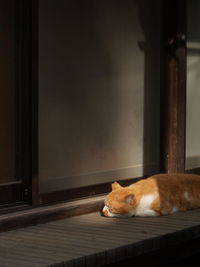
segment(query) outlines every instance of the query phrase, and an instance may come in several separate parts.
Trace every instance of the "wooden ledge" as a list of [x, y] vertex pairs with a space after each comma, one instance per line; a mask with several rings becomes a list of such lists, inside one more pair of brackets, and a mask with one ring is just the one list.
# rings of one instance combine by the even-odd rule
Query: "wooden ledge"
[[[159, 266], [165, 263], [200, 253], [199, 243], [200, 239], [200, 209], [190, 211], [174, 213], [173, 215], [157, 217], [148, 217], [144, 218], [140, 217], [126, 218], [108, 218], [100, 216], [98, 212], [64, 219], [19, 229], [12, 231], [0, 233], [0, 260], [1, 266], [18, 267], [36, 267], [70, 267], [74, 266], [85, 267], [116, 266], [116, 264], [121, 262], [120, 266]], [[146, 264], [142, 265], [143, 259], [146, 259]], [[137, 264], [132, 264], [136, 261]]]
[[20, 228], [32, 225], [43, 223], [50, 221], [62, 219], [69, 217], [86, 214], [98, 211], [100, 211], [103, 206], [103, 201], [106, 196], [102, 195], [90, 198], [85, 198], [85, 199], [68, 202], [45, 206], [34, 208], [29, 208], [21, 211], [13, 212], [8, 214], [0, 215], [0, 232], [7, 231], [13, 229]]

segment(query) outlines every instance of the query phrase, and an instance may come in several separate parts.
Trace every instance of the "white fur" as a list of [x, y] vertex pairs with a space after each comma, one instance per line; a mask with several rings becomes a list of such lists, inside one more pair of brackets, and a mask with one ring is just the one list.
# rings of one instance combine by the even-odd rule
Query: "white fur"
[[158, 196], [158, 194], [156, 193], [152, 194], [148, 194], [141, 197], [143, 198], [141, 198], [138, 206], [135, 211], [135, 216], [158, 216], [158, 215], [155, 211], [151, 209], [151, 206], [153, 202]]
[[107, 216], [110, 217], [132, 217], [135, 213], [136, 212], [132, 212], [125, 214], [115, 214], [109, 211], [109, 208], [105, 205], [103, 209], [103, 213], [106, 212], [107, 212]]
[[138, 206], [137, 206], [135, 210], [133, 210], [130, 212], [126, 214], [114, 214], [110, 212], [108, 207], [105, 205], [103, 209], [103, 212], [107, 212], [109, 218], [110, 217], [127, 217], [138, 216], [142, 217], [151, 216], [158, 216], [158, 213], [157, 213], [153, 210], [150, 208], [154, 200], [157, 198], [158, 194], [156, 193], [152, 194], [144, 195], [141, 199]]
[[110, 217], [123, 217], [123, 215], [118, 214], [114, 214], [110, 212], [108, 207], [105, 205], [103, 209], [103, 212], [107, 212], [109, 218]]
[[135, 214], [135, 216], [144, 217], [149, 217], [158, 216], [159, 214], [155, 211], [152, 209], [148, 209], [141, 211], [137, 211]]

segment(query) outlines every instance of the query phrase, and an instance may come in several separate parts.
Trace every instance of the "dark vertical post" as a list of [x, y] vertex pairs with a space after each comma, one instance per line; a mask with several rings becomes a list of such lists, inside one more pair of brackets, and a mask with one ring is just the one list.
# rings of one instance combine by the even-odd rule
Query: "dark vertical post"
[[32, 0], [32, 54], [32, 205], [36, 205], [41, 204], [39, 192], [39, 183], [38, 162], [38, 109], [38, 0]]
[[164, 28], [163, 42], [165, 46], [164, 51], [165, 55], [164, 60], [164, 72], [162, 102], [164, 108], [161, 125], [162, 141], [162, 166], [164, 171], [169, 173], [176, 172], [185, 172], [185, 154], [186, 112], [186, 0], [168, 0], [170, 1], [164, 1], [163, 13], [164, 11]]
[[32, 87], [31, 82], [31, 4], [30, 6], [31, 0], [21, 0], [19, 1], [15, 0], [15, 68], [15, 84], [16, 120], [16, 177], [23, 182], [22, 194], [24, 202], [30, 204], [31, 200], [31, 133], [31, 91]]

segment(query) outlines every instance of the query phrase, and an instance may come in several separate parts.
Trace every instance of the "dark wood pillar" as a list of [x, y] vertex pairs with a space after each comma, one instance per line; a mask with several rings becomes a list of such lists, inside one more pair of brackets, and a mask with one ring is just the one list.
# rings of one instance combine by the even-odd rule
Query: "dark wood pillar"
[[16, 176], [20, 178], [23, 182], [23, 187], [22, 191], [23, 199], [26, 204], [31, 204], [31, 154], [31, 123], [32, 119], [31, 108], [32, 104], [31, 93], [32, 86], [31, 69], [31, 44], [32, 40], [31, 31], [31, 0], [21, 0], [19, 1], [15, 0], [15, 85], [16, 91], [15, 95], [16, 109], [15, 113], [16, 119], [16, 163]]
[[163, 87], [162, 102], [163, 114], [161, 124], [161, 131], [162, 135], [161, 139], [162, 147], [162, 167], [164, 172], [172, 173], [173, 172], [185, 172], [185, 144], [186, 122], [186, 0], [171, 0], [169, 1], [165, 1], [163, 8], [164, 17], [164, 33], [163, 37], [164, 51], [165, 55], [163, 61], [164, 67], [164, 71], [162, 87]]
[[41, 200], [39, 192], [39, 177], [38, 162], [39, 154], [38, 149], [39, 145], [38, 136], [39, 131], [38, 126], [38, 68], [39, 70], [38, 63], [38, 48], [39, 42], [38, 38], [39, 33], [38, 26], [39, 21], [38, 16], [39, 0], [31, 0], [32, 15], [31, 19], [32, 27], [32, 205], [35, 206], [41, 204]]

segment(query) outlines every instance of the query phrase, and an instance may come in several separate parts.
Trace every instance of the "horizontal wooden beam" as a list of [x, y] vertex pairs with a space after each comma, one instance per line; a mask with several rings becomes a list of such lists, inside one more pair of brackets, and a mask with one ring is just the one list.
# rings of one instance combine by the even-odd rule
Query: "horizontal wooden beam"
[[0, 218], [0, 232], [7, 231], [13, 229], [15, 229], [37, 224], [44, 223], [55, 220], [63, 219], [69, 217], [95, 212], [101, 210], [103, 206], [105, 195], [90, 198], [63, 203], [58, 204], [34, 208], [28, 208], [24, 210], [7, 214], [1, 215]]

